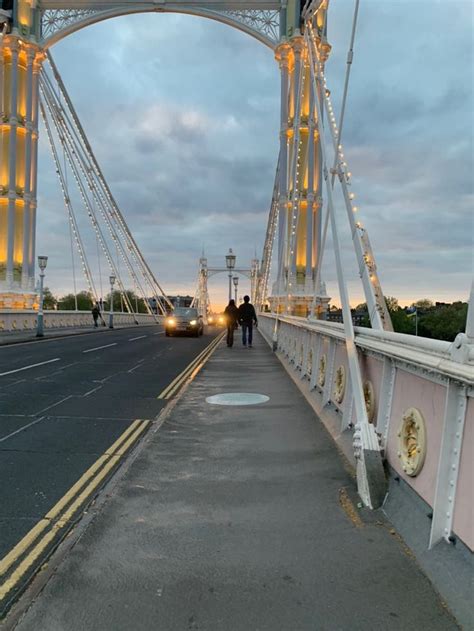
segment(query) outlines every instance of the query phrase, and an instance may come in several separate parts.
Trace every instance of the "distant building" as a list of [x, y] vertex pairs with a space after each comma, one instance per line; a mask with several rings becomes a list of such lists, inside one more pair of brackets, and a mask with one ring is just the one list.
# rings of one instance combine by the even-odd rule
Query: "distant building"
[[[351, 309], [352, 321], [354, 326], [363, 326], [366, 321], [368, 317], [368, 312], [364, 310], [359, 310]], [[325, 318], [329, 321], [343, 323], [343, 316], [342, 309], [338, 309], [336, 310], [328, 310]]]

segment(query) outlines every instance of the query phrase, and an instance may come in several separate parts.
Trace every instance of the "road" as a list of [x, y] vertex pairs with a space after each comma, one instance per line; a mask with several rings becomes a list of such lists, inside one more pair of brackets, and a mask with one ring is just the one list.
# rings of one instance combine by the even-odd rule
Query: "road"
[[216, 331], [211, 331], [200, 338], [167, 338], [159, 325], [143, 328], [131, 328], [0, 347], [0, 560], [4, 557], [51, 509], [86, 471], [136, 419], [154, 420], [167, 401], [157, 397], [215, 337]]

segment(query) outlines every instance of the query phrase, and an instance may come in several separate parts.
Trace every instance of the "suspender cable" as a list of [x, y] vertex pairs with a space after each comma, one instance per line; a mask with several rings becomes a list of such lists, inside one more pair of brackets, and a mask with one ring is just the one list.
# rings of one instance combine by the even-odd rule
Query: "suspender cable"
[[[355, 4], [351, 32], [349, 47], [347, 56], [346, 69], [343, 94], [341, 106], [341, 112], [338, 129], [336, 146], [337, 144], [338, 148], [341, 142], [349, 82], [353, 56], [353, 52], [356, 30], [359, 6], [359, 0], [355, 0]], [[311, 311], [314, 312], [317, 297], [320, 293], [321, 289], [320, 285], [321, 281], [321, 269], [327, 235], [329, 218], [329, 211], [326, 204], [326, 210], [324, 226], [319, 250], [317, 260], [315, 284], [315, 293], [312, 306]], [[338, 157], [338, 153], [336, 150], [331, 178], [331, 185], [334, 189], [335, 175], [335, 170], [337, 166]], [[308, 20], [306, 25], [310, 32], [313, 38], [313, 34], [311, 20]], [[316, 13], [312, 13], [313, 18]]]
[[[172, 310], [173, 306], [166, 295], [147, 263], [140, 251], [131, 233], [104, 177], [82, 126], [56, 66], [49, 51], [47, 55], [56, 80], [66, 102], [77, 133], [80, 137], [90, 160], [94, 168], [96, 176], [101, 183], [113, 208], [113, 217], [120, 225], [130, 245], [131, 250], [139, 265], [146, 274], [157, 291], [155, 298], [160, 294], [170, 309]], [[166, 314], [166, 310], [162, 305], [162, 301], [157, 299], [157, 303], [163, 314]]]
[[[135, 281], [135, 273], [128, 259], [119, 237], [116, 232], [104, 207], [101, 200], [98, 196], [94, 185], [90, 177], [90, 170], [87, 164], [84, 164], [84, 159], [81, 152], [81, 147], [76, 144], [67, 125], [65, 116], [58, 115], [57, 119], [57, 123], [61, 128], [65, 138], [71, 146], [71, 153], [78, 164], [79, 168], [83, 175], [92, 194], [92, 204], [94, 204], [93, 213], [94, 218], [97, 222], [97, 214], [95, 210], [95, 202], [98, 202], [100, 211], [118, 250], [120, 245], [120, 250], [131, 276]], [[44, 88], [48, 98], [54, 100], [54, 92], [50, 83], [45, 82]], [[120, 270], [117, 266], [119, 278], [120, 276]], [[43, 74], [40, 79], [43, 80], [44, 76]], [[56, 111], [53, 103], [53, 110]], [[151, 308], [149, 312], [151, 315]], [[131, 304], [129, 300], [130, 308]]]
[[82, 240], [79, 231], [73, 208], [66, 185], [65, 177], [60, 164], [56, 148], [54, 142], [51, 129], [45, 108], [42, 102], [40, 102], [40, 110], [45, 126], [57, 173], [59, 177], [61, 187], [65, 203], [68, 210], [69, 220], [81, 261], [83, 271], [89, 290], [93, 296], [97, 297], [97, 293], [87, 260]]
[[256, 298], [255, 303], [258, 309], [262, 309], [267, 297], [269, 277], [270, 275], [274, 243], [276, 228], [278, 223], [279, 209], [279, 188], [280, 166], [280, 158], [279, 156], [277, 167], [267, 227], [262, 257], [261, 270], [257, 282]]
[[[101, 213], [114, 240], [118, 239], [122, 256], [133, 279], [141, 289], [149, 313], [154, 315], [148, 303], [148, 299], [135, 274], [122, 245], [121, 240], [114, 226], [116, 226], [123, 237], [128, 250], [136, 261], [145, 281], [149, 286], [162, 311], [161, 300], [157, 297], [162, 291], [156, 289], [146, 270], [143, 266], [140, 258], [136, 256], [135, 249], [129, 238], [130, 233], [124, 221], [121, 223], [117, 221], [117, 214], [111, 204], [107, 192], [104, 188], [105, 180], [97, 170], [83, 142], [84, 134], [79, 135], [78, 130], [68, 118], [67, 112], [62, 111], [66, 133], [74, 147], [74, 153], [77, 154], [81, 170], [88, 183], [88, 187], [92, 192], [99, 205]], [[43, 72], [42, 76], [51, 87], [51, 81], [47, 74]], [[52, 88], [49, 93], [54, 94]]]
[[[76, 283], [75, 262], [73, 241], [73, 237], [71, 223], [69, 219], [68, 222], [69, 231], [70, 239], [71, 259], [72, 265], [72, 271], [73, 281], [74, 295], [75, 311], [78, 311], [77, 284]], [[63, 165], [65, 180], [65, 185], [68, 196], [69, 196], [66, 160], [64, 151], [63, 147]]]
[[[386, 305], [379, 279], [376, 273], [376, 267], [367, 234], [363, 229], [361, 223], [355, 221], [354, 215], [357, 208], [352, 205], [351, 200], [352, 196], [348, 189], [349, 172], [344, 170], [346, 165], [343, 161], [337, 140], [337, 128], [326, 88], [326, 83], [317, 47], [310, 23], [305, 36], [311, 60], [311, 71], [315, 81], [319, 80], [322, 96], [322, 104], [317, 103], [318, 111], [322, 112], [322, 107], [324, 107], [328, 116], [333, 121], [330, 130], [337, 158], [334, 171], [337, 175], [341, 185], [354, 248], [372, 327], [376, 329], [393, 330], [389, 314]], [[321, 151], [324, 147], [324, 140], [321, 135]], [[316, 92], [318, 86], [314, 85], [312, 89]]]
[[[67, 143], [64, 144], [67, 159], [87, 211], [108, 261], [111, 271], [113, 271], [117, 279], [120, 291], [124, 293], [125, 289], [121, 278], [115, 266], [102, 231], [93, 210], [91, 203], [84, 186], [80, 178], [79, 172], [75, 162], [73, 152]], [[40, 85], [47, 107], [54, 122], [57, 127], [62, 127], [58, 118], [58, 114], [50, 100], [50, 96], [43, 81], [40, 80]], [[129, 313], [133, 312], [128, 300], [124, 299]]]

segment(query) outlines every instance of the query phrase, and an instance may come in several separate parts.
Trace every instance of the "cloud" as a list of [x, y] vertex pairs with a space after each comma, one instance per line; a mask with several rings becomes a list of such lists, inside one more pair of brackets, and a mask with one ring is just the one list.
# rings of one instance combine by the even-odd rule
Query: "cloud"
[[[82, 30], [57, 45], [52, 51], [102, 168], [139, 245], [165, 288], [171, 292], [193, 291], [199, 257], [203, 244], [210, 261], [221, 262], [229, 246], [235, 248], [241, 265], [248, 265], [256, 248], [261, 254], [278, 153], [280, 86], [278, 68], [271, 51], [241, 32], [210, 20], [174, 14], [146, 14], [111, 20]], [[469, 2], [452, 1], [447, 29], [445, 2], [400, 2], [361, 3], [343, 139], [362, 221], [370, 234], [385, 292], [406, 299], [427, 296], [435, 298], [466, 296], [471, 271], [472, 223], [472, 122], [473, 96], [466, 74], [473, 61]], [[68, 224], [43, 133], [40, 152], [38, 248], [51, 255], [48, 274], [51, 287], [59, 293], [72, 289]], [[336, 114], [340, 104], [352, 15], [346, 2], [331, 4], [328, 36], [333, 48], [326, 68]], [[346, 219], [340, 197], [336, 196], [344, 262], [354, 302], [362, 300]], [[97, 244], [76, 195], [75, 199], [92, 268], [98, 269]], [[327, 253], [323, 270], [331, 294], [336, 295], [333, 255]], [[215, 300], [224, 300], [226, 280], [213, 284]]]

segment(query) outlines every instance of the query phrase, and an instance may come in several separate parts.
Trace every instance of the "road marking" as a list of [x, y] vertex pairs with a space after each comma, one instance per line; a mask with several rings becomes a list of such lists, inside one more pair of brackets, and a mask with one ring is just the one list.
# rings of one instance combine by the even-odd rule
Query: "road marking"
[[84, 398], [95, 392], [103, 387], [102, 385], [98, 386], [97, 387], [90, 390], [81, 396]]
[[225, 332], [215, 337], [209, 345], [184, 369], [157, 397], [159, 399], [167, 399], [171, 398], [189, 377], [194, 378], [220, 342], [224, 338]]
[[2, 438], [0, 438], [0, 443], [3, 442], [17, 434], [34, 425], [45, 419], [47, 417], [42, 417], [38, 419], [37, 419], [22, 427]]
[[141, 366], [141, 363], [138, 364], [132, 368], [128, 370], [127, 369], [127, 373], [131, 373], [135, 371], [137, 368]]
[[18, 380], [4, 385], [3, 388], [10, 388], [20, 383], [22, 383], [26, 381], [26, 379], [20, 379]]
[[68, 395], [59, 401], [35, 413], [34, 416], [36, 416], [52, 408], [69, 399], [74, 395]]
[[1, 373], [0, 372], [0, 377], [30, 369], [36, 367], [44, 365], [55, 362], [60, 361], [60, 358], [57, 358], [53, 359], [42, 362], [35, 364], [30, 365], [20, 368], [5, 372]]
[[83, 353], [87, 353], [106, 348], [117, 345], [117, 342], [89, 349], [82, 351]]
[[[99, 486], [150, 424], [149, 420], [136, 419], [109, 448], [80, 478], [55, 505], [0, 562], [0, 576], [2, 576], [26, 554], [24, 558], [5, 581], [0, 586], [0, 600], [4, 599], [7, 594], [28, 574], [32, 565], [36, 561], [58, 534], [65, 534], [65, 526], [69, 525], [77, 512], [94, 493]], [[49, 526], [50, 530], [44, 532]]]
[[148, 336], [146, 335], [141, 335], [143, 336], [133, 337], [135, 338], [131, 338], [127, 341], [134, 341], [145, 338]]
[[160, 331], [160, 332], [155, 333], [152, 335], [160, 335], [164, 334], [164, 331]]
[[83, 487], [108, 458], [108, 452], [113, 452], [129, 434], [135, 430], [140, 421], [136, 419], [129, 427], [117, 440], [81, 477], [44, 517], [30, 531], [0, 562], [0, 577], [4, 574], [15, 561], [18, 558], [24, 553], [46, 526], [50, 524], [50, 520], [55, 518], [60, 512]]

